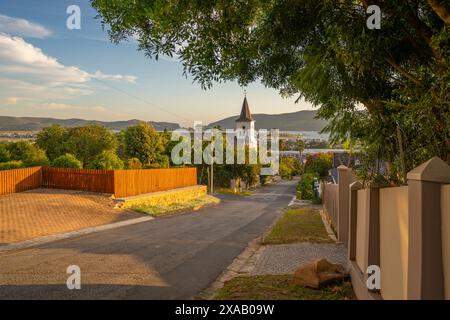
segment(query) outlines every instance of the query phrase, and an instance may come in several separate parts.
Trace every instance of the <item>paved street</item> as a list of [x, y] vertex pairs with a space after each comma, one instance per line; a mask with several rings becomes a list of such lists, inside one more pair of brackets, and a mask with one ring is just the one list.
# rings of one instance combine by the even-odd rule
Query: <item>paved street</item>
[[[17, 299], [22, 298], [45, 299], [189, 299], [212, 283], [233, 260], [236, 256], [240, 254], [251, 240], [261, 235], [288, 204], [295, 193], [295, 180], [261, 188], [258, 192], [249, 197], [223, 196], [223, 202], [218, 206], [204, 209], [194, 213], [158, 219], [138, 224], [55, 242], [24, 250], [0, 254], [0, 299]], [[68, 276], [66, 270], [69, 265], [78, 265], [81, 270], [81, 290], [67, 290], [66, 283]]]

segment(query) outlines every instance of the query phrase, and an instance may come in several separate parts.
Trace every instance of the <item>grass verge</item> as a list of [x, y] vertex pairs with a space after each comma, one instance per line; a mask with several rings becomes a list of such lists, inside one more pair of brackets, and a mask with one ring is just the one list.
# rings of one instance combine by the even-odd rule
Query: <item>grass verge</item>
[[332, 242], [328, 235], [324, 226], [319, 212], [317, 209], [307, 208], [290, 208], [285, 210], [284, 214], [277, 222], [270, 232], [263, 240], [263, 244], [284, 244], [300, 242], [325, 243]]
[[130, 208], [138, 212], [149, 214], [153, 216], [163, 216], [188, 211], [194, 211], [198, 210], [203, 207], [208, 206], [214, 205], [220, 203], [220, 199], [209, 195], [205, 195], [198, 198], [186, 201], [178, 202], [166, 205], [137, 205]]
[[221, 188], [217, 190], [218, 193], [230, 195], [246, 196], [250, 196], [252, 193], [250, 191], [246, 191], [234, 193], [231, 189], [227, 188]]
[[219, 290], [214, 298], [216, 300], [352, 300], [356, 299], [354, 295], [351, 283], [346, 281], [319, 289], [313, 289], [290, 283], [293, 275], [262, 275], [260, 276], [244, 276], [236, 277], [225, 283], [224, 287]]

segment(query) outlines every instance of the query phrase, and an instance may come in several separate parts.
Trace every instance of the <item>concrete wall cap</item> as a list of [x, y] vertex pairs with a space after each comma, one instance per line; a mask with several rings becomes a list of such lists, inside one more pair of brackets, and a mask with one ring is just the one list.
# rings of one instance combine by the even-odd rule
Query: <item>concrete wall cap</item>
[[357, 181], [356, 181], [350, 184], [350, 190], [359, 190], [363, 188], [363, 186], [361, 182]]
[[443, 183], [445, 184], [450, 183], [450, 167], [442, 160], [438, 157], [433, 157], [433, 158], [419, 166], [410, 171], [407, 175], [407, 179], [410, 180], [426, 181], [439, 183]]

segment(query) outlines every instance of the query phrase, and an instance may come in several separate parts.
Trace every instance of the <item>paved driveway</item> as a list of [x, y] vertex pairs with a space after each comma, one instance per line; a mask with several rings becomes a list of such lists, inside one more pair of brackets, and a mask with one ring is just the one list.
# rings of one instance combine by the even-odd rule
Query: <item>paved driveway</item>
[[[259, 193], [248, 197], [224, 196], [221, 204], [215, 207], [206, 208], [193, 213], [169, 217], [97, 233], [59, 241], [16, 252], [0, 253], [0, 298], [5, 299], [31, 298], [70, 299], [189, 299], [210, 285], [245, 248], [249, 242], [262, 234], [281, 213], [282, 209], [287, 206], [295, 192], [295, 182], [286, 182], [260, 189]], [[67, 277], [66, 270], [69, 265], [78, 265], [81, 270], [81, 290], [68, 290], [66, 286]]]
[[117, 210], [112, 208], [109, 197], [105, 195], [93, 194], [76, 191], [72, 191], [51, 189], [37, 189], [29, 191], [15, 194], [0, 196], [0, 245], [8, 244], [43, 236], [72, 231], [84, 228], [107, 224], [133, 218], [142, 217], [142, 215], [133, 211], [123, 210]]

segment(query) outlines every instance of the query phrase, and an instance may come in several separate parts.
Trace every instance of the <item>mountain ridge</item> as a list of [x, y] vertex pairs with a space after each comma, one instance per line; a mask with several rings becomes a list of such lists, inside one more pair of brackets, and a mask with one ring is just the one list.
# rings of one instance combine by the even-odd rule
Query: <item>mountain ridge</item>
[[[20, 117], [0, 116], [0, 131], [37, 131], [54, 124], [58, 124], [65, 127], [71, 127], [82, 126], [92, 124], [97, 124], [102, 125], [112, 130], [121, 130], [133, 125], [135, 125], [141, 121], [137, 119], [114, 121], [110, 121], [88, 120], [76, 118], [66, 119], [62, 119], [47, 117]], [[180, 128], [179, 124], [175, 123], [167, 122], [143, 121], [149, 123], [158, 130], [174, 130]]]
[[[128, 120], [110, 121], [88, 120], [78, 118], [62, 119], [47, 117], [22, 117], [0, 116], [0, 131], [38, 131], [45, 127], [57, 124], [66, 127], [84, 126], [90, 124], [99, 124], [113, 130], [121, 130], [141, 122], [141, 120], [135, 119]], [[297, 112], [278, 114], [253, 114], [256, 129], [269, 129], [276, 128], [282, 131], [319, 131], [325, 127], [327, 122], [320, 119], [315, 119], [317, 112], [313, 110], [302, 110]], [[223, 129], [235, 129], [235, 121], [240, 115], [235, 115], [211, 123], [206, 127], [211, 128], [219, 125]], [[174, 130], [182, 127], [178, 123], [150, 121], [143, 121], [150, 124], [158, 130], [161, 131], [165, 129], [170, 130]]]
[[[315, 119], [318, 111], [312, 110], [302, 110], [290, 113], [274, 114], [252, 114], [255, 121], [255, 129], [269, 129], [276, 128], [282, 131], [320, 131], [327, 125], [327, 121], [320, 119]], [[217, 126], [223, 129], [235, 129], [235, 120], [239, 118], [239, 115], [228, 117], [210, 124], [206, 127], [211, 128]]]

